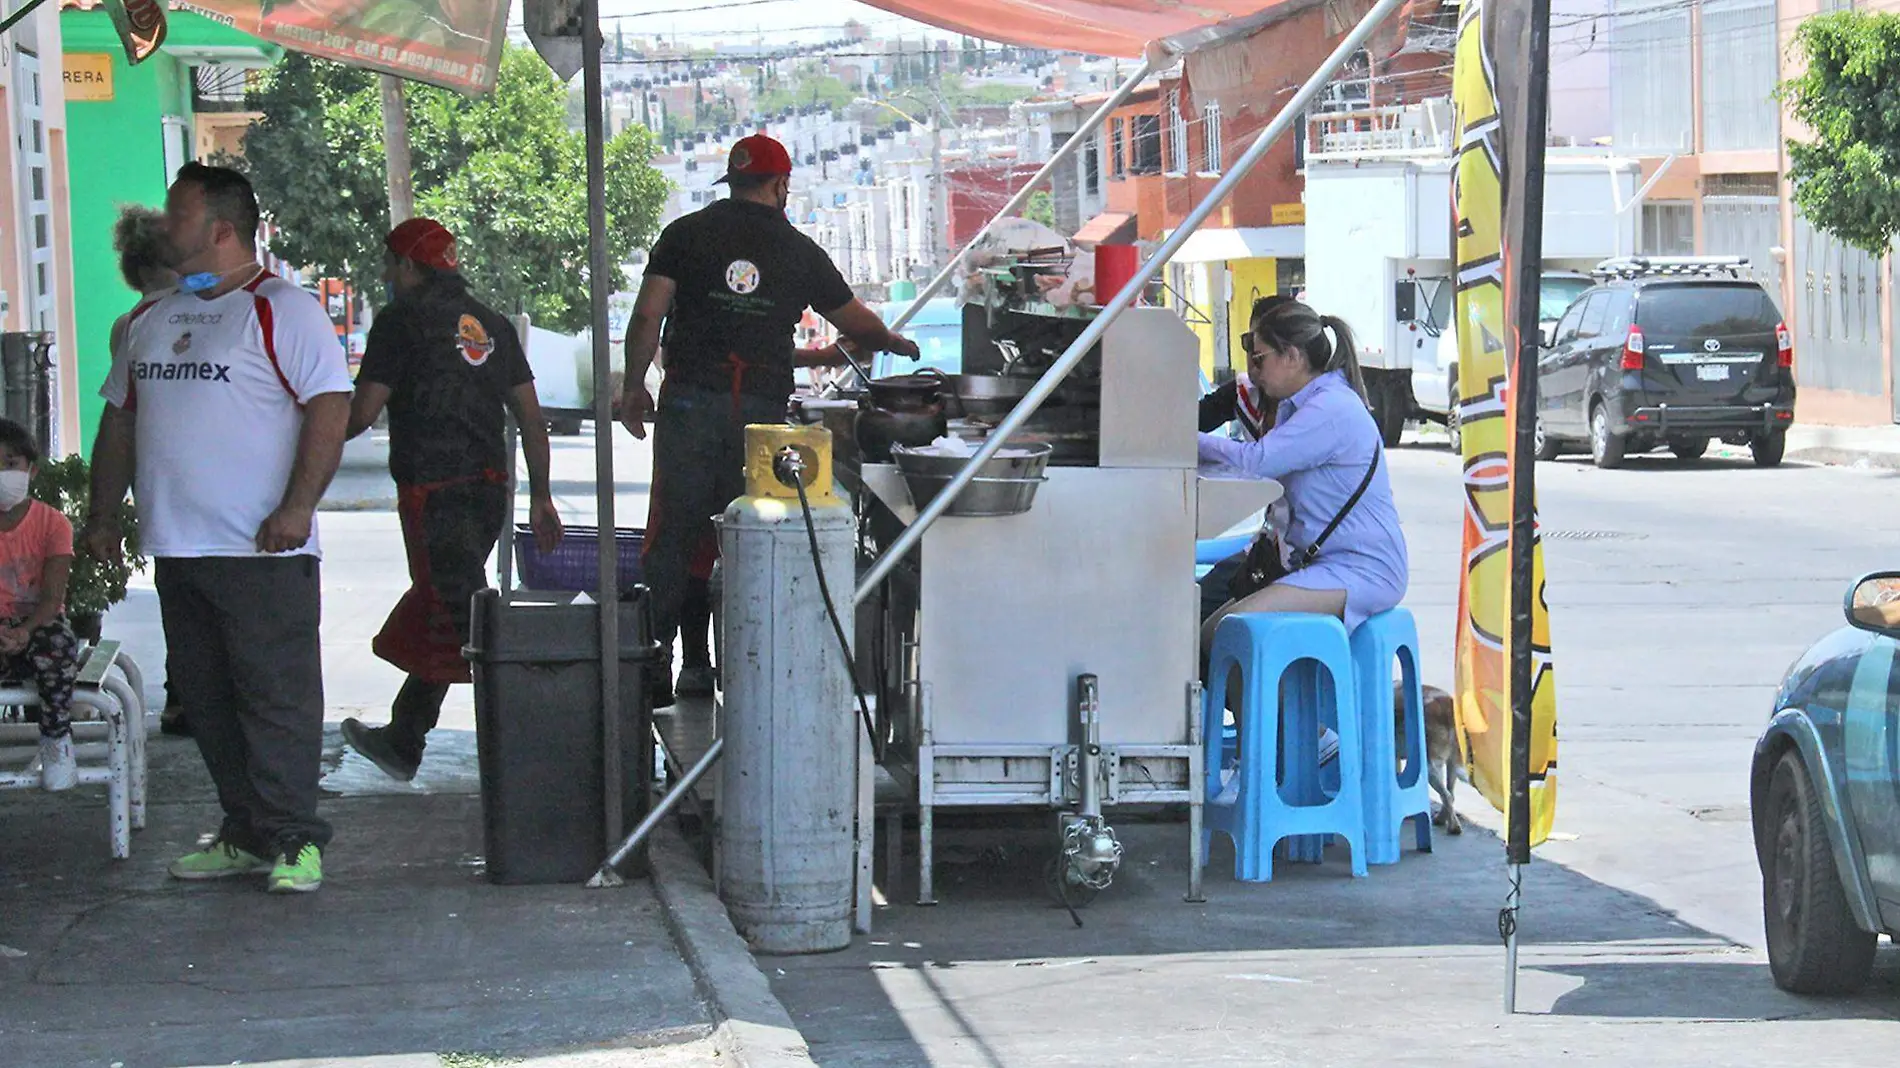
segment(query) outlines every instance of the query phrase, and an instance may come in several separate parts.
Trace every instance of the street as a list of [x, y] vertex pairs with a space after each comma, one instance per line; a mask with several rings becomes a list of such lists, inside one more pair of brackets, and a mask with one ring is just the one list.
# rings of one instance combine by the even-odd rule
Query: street
[[[1558, 689], [1559, 791], [1556, 839], [1539, 850], [1540, 857], [1617, 887], [1652, 898], [1696, 926], [1757, 948], [1762, 938], [1759, 879], [1749, 831], [1747, 774], [1752, 750], [1784, 671], [1811, 642], [1842, 623], [1841, 599], [1856, 574], [1900, 564], [1892, 532], [1900, 528], [1900, 501], [1892, 471], [1792, 464], [1762, 471], [1739, 449], [1734, 456], [1683, 463], [1665, 453], [1633, 458], [1625, 470], [1602, 471], [1578, 456], [1536, 466]], [[1449, 688], [1451, 640], [1457, 600], [1459, 517], [1458, 464], [1441, 444], [1394, 451], [1395, 486], [1412, 555], [1411, 607], [1420, 624], [1425, 681]], [[1474, 791], [1464, 791], [1461, 806], [1492, 826], [1498, 822]]]

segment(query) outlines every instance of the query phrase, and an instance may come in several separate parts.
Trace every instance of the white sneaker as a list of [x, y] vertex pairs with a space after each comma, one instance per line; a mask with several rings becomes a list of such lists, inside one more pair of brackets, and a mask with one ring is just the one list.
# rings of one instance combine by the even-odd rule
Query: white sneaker
[[41, 787], [48, 792], [56, 792], [70, 789], [77, 785], [78, 774], [72, 738], [70, 734], [57, 738], [40, 737]]

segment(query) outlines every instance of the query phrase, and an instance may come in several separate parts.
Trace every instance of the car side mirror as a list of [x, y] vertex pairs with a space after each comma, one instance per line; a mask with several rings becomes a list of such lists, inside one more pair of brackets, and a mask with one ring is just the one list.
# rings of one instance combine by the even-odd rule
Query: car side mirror
[[1848, 623], [1857, 628], [1900, 640], [1900, 570], [1870, 573], [1858, 579], [1849, 592], [1844, 605], [1844, 610]]
[[1556, 341], [1557, 322], [1546, 323], [1539, 327], [1541, 346], [1545, 348], [1554, 348]]
[[1401, 279], [1395, 282], [1394, 301], [1394, 320], [1400, 323], [1411, 323], [1418, 319], [1418, 286], [1416, 282], [1406, 279]]

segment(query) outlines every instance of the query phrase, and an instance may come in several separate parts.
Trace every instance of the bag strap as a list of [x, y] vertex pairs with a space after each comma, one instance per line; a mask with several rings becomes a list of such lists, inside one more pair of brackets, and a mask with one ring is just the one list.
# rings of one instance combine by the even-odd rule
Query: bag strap
[[1379, 466], [1383, 452], [1382, 443], [1375, 443], [1375, 452], [1365, 475], [1353, 494], [1315, 541], [1300, 553], [1300, 567], [1311, 564], [1324, 544], [1356, 506], [1368, 489]]

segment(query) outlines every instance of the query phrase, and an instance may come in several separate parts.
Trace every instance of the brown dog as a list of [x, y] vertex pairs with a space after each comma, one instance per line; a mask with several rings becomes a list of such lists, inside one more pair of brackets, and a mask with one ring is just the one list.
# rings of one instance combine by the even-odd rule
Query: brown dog
[[[1448, 692], [1426, 684], [1422, 687], [1427, 772], [1430, 785], [1443, 804], [1433, 817], [1433, 824], [1442, 825], [1448, 835], [1462, 835], [1462, 825], [1453, 805], [1453, 790], [1464, 765], [1461, 745], [1458, 739], [1454, 700]], [[1394, 693], [1396, 736], [1403, 736], [1405, 729], [1404, 684], [1395, 682]]]

